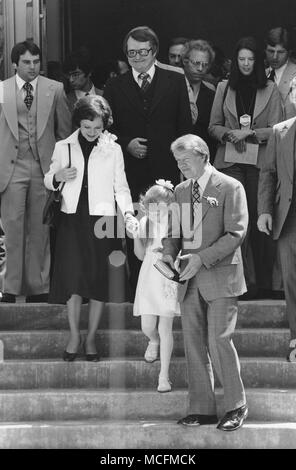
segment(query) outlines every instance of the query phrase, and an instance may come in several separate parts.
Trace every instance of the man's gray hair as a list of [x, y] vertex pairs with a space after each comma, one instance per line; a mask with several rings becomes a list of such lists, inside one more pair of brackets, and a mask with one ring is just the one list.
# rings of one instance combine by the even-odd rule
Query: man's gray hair
[[201, 154], [206, 157], [206, 161], [209, 161], [210, 152], [208, 146], [204, 140], [200, 137], [196, 135], [192, 134], [187, 134], [176, 139], [171, 145], [171, 151], [175, 156], [175, 152], [187, 150], [190, 150], [197, 154]]
[[207, 52], [209, 57], [209, 63], [208, 67], [209, 69], [215, 59], [215, 52], [213, 48], [209, 42], [205, 40], [201, 39], [197, 39], [199, 40], [191, 40], [189, 41], [185, 44], [181, 54], [182, 58], [182, 60], [187, 59], [188, 59], [191, 51], [195, 50], [203, 52]]

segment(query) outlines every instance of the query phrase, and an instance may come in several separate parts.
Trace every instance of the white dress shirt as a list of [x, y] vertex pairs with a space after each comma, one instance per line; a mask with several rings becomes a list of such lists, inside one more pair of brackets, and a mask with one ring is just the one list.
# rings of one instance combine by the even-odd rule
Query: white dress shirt
[[[16, 83], [18, 88], [22, 93], [23, 99], [24, 99], [27, 93], [26, 92], [23, 87], [23, 86], [26, 82], [17, 74], [15, 75], [16, 79]], [[35, 95], [37, 86], [38, 76], [34, 79], [34, 80], [30, 82], [33, 88], [32, 92], [33, 96]]]
[[[143, 80], [139, 78], [139, 74], [140, 75], [142, 74], [138, 72], [133, 68], [132, 69], [132, 73], [135, 80], [137, 84], [141, 87], [142, 83]], [[146, 73], [149, 75], [148, 81], [149, 79], [149, 83], [151, 83], [153, 79], [155, 72], [155, 65], [154, 63]]]

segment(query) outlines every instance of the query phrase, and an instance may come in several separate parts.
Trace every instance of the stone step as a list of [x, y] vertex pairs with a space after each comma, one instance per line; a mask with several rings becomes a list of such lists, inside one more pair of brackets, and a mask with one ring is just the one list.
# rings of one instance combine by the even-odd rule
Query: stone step
[[[71, 421], [52, 421], [13, 423], [0, 423], [0, 449], [121, 449], [194, 449], [196, 456], [196, 464], [198, 460], [197, 449], [295, 449], [296, 435], [296, 423], [276, 422], [271, 423], [247, 421], [242, 428], [235, 432], [230, 433], [217, 430], [215, 425], [203, 426], [193, 429], [178, 425], [172, 420], [149, 419], [138, 421], [107, 421], [103, 420]], [[143, 463], [149, 464], [144, 458], [145, 451], [141, 451], [143, 455]], [[100, 465], [100, 457], [98, 456], [98, 462]], [[136, 459], [139, 459], [138, 453]]]
[[[34, 330], [36, 331], [0, 332], [0, 337], [4, 344], [4, 355], [5, 359], [53, 358], [60, 358], [68, 340], [69, 334], [67, 330]], [[237, 329], [234, 336], [234, 342], [240, 356], [269, 356], [284, 357], [287, 351], [290, 335], [289, 330], [285, 329], [273, 329]], [[148, 340], [142, 332], [138, 330], [100, 330], [97, 334], [97, 347], [101, 357], [118, 357], [143, 356], [148, 343]], [[183, 335], [181, 330], [174, 330], [174, 356], [184, 356], [184, 352]], [[85, 330], [82, 334], [82, 341], [85, 340]], [[82, 347], [79, 354], [83, 355]]]
[[[63, 389], [61, 390], [23, 390], [19, 391], [13, 390], [0, 391], [0, 422], [41, 421], [61, 420], [112, 419], [120, 420], [161, 419], [177, 419], [186, 415], [187, 390], [174, 390], [170, 393], [159, 393], [155, 390], [128, 391], [113, 389], [109, 390], [81, 389]], [[295, 422], [296, 391], [287, 389], [247, 389], [246, 393], [249, 410], [249, 419], [259, 421], [276, 421]], [[217, 389], [218, 416], [222, 416], [224, 412], [222, 389]]]
[[[20, 330], [67, 329], [68, 325], [67, 320], [66, 307], [61, 305], [35, 304], [0, 304], [0, 321], [1, 329], [6, 330]], [[262, 300], [258, 301], [239, 302], [239, 306], [238, 327], [275, 327], [279, 328], [288, 326], [286, 315], [286, 310], [285, 301]], [[102, 328], [123, 329], [129, 328], [136, 329], [140, 329], [140, 319], [132, 316], [132, 304], [128, 303], [117, 304], [113, 303], [108, 303], [105, 308], [100, 327]], [[83, 305], [81, 320], [81, 326], [83, 329], [87, 328], [87, 305]], [[180, 328], [180, 319], [176, 317], [175, 322], [176, 328]]]
[[[97, 363], [93, 363], [80, 360], [71, 363], [67, 363], [61, 360], [8, 360], [0, 365], [0, 389], [33, 389], [56, 388], [60, 389], [67, 388], [126, 388], [135, 390], [152, 389], [156, 387], [159, 371], [159, 360], [150, 365], [141, 359], [125, 359], [103, 360]], [[242, 376], [245, 386], [249, 388], [261, 387], [266, 388], [296, 388], [296, 364], [286, 362], [284, 358], [241, 358]], [[184, 358], [173, 358], [170, 367], [170, 376], [175, 389], [187, 387], [186, 378], [186, 364]]]

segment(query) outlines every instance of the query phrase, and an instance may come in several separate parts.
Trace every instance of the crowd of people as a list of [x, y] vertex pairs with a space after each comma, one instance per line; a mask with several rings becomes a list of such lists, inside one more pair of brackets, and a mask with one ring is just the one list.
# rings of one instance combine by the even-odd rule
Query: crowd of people
[[[188, 415], [178, 422], [190, 426], [218, 423], [218, 428], [225, 431], [235, 430], [243, 424], [248, 412], [237, 354], [231, 338], [236, 324], [238, 299], [285, 298], [291, 334], [287, 355], [289, 361], [296, 361], [296, 244], [295, 209], [296, 205], [295, 150], [296, 126], [296, 64], [291, 59], [292, 47], [287, 29], [278, 26], [267, 33], [263, 51], [253, 37], [243, 37], [236, 44], [231, 61], [225, 58], [221, 50], [204, 39], [176, 38], [170, 43], [167, 63], [158, 61], [159, 40], [152, 28], [141, 26], [129, 31], [123, 41], [124, 60], [116, 60], [98, 87], [88, 53], [82, 49], [71, 52], [61, 69], [52, 66], [56, 80], [40, 75], [41, 51], [33, 42], [25, 41], [14, 46], [10, 55], [16, 75], [1, 83], [0, 126], [1, 145], [0, 161], [1, 222], [4, 233], [0, 248], [3, 283], [1, 303], [15, 303], [17, 296], [25, 296], [26, 302], [47, 302], [67, 305], [70, 336], [62, 356], [65, 361], [75, 361], [81, 345], [87, 361], [99, 361], [95, 335], [108, 297], [108, 256], [123, 240], [127, 255], [130, 286], [135, 316], [141, 316], [141, 328], [149, 341], [144, 357], [149, 364], [160, 358], [161, 365], [157, 390], [163, 393], [171, 391], [169, 368], [173, 345], [173, 317], [181, 315], [188, 371], [189, 399]], [[62, 196], [58, 226], [50, 229], [41, 219], [49, 191], [61, 191]], [[218, 421], [215, 401], [212, 364], [224, 389], [225, 415]], [[85, 343], [81, 344], [79, 325], [82, 302], [89, 302], [89, 322]], [[115, 226], [120, 213], [125, 225], [126, 235], [120, 242], [116, 232], [101, 229]]]

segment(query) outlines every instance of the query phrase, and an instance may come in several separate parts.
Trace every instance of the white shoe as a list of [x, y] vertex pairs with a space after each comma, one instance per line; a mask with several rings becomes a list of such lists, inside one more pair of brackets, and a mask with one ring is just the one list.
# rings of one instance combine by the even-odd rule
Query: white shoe
[[165, 377], [160, 377], [159, 375], [159, 379], [157, 391], [161, 393], [170, 392], [172, 388], [171, 385], [172, 385], [169, 379]]
[[144, 355], [144, 358], [146, 362], [151, 363], [157, 360], [158, 356], [159, 342], [155, 342], [149, 341], [147, 348]]

